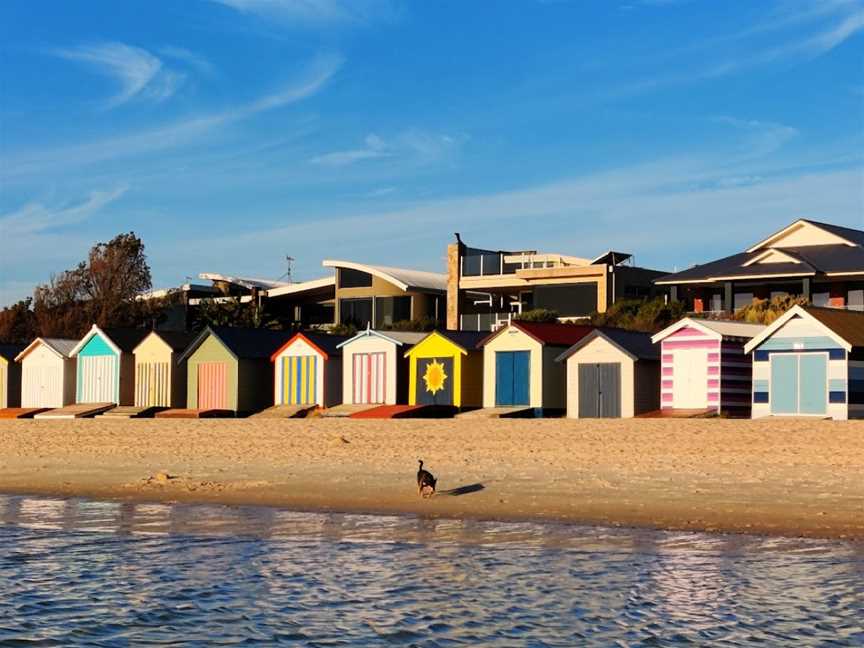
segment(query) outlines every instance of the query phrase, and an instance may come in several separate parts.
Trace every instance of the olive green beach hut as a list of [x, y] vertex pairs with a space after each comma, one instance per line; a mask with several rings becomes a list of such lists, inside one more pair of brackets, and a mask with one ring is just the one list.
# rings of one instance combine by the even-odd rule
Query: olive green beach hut
[[273, 368], [269, 357], [294, 334], [289, 331], [219, 327], [208, 327], [196, 338], [179, 358], [179, 362], [185, 362], [187, 373], [187, 408], [201, 410], [229, 410], [241, 415], [256, 412], [273, 405]]

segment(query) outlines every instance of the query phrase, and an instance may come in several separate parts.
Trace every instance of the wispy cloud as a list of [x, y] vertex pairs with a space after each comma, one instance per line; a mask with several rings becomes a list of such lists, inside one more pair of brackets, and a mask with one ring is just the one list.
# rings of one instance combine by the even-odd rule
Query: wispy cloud
[[390, 19], [396, 15], [396, 10], [391, 0], [210, 0], [246, 14], [251, 14], [278, 21], [288, 26], [320, 26], [354, 24], [367, 24], [375, 20]]
[[31, 202], [10, 213], [0, 215], [0, 232], [9, 240], [17, 236], [32, 235], [62, 227], [81, 223], [87, 220], [103, 208], [121, 198], [129, 189], [129, 184], [124, 184], [109, 190], [93, 190], [85, 200], [60, 206], [48, 206], [41, 202]]
[[457, 151], [465, 138], [442, 134], [435, 134], [417, 130], [409, 130], [386, 140], [374, 133], [366, 136], [362, 147], [331, 152], [312, 157], [310, 163], [330, 167], [343, 167], [364, 161], [391, 158], [410, 159], [422, 164], [430, 163], [442, 160]]
[[296, 80], [276, 92], [224, 111], [205, 114], [163, 126], [118, 137], [66, 147], [0, 158], [0, 177], [10, 179], [41, 173], [48, 169], [67, 166], [77, 167], [122, 158], [136, 156], [178, 147], [195, 141], [214, 129], [251, 118], [258, 114], [290, 105], [317, 94], [338, 71], [344, 61], [339, 55], [319, 56], [305, 68]]
[[743, 158], [759, 158], [774, 152], [799, 135], [798, 129], [778, 123], [755, 120], [745, 120], [727, 116], [717, 117], [718, 122], [728, 125], [745, 134], [741, 147], [743, 154]]
[[184, 48], [173, 46], [163, 46], [157, 50], [162, 56], [180, 61], [186, 64], [201, 74], [207, 76], [214, 76], [216, 71], [212, 63], [201, 55]]
[[53, 50], [54, 54], [68, 60], [79, 61], [91, 66], [101, 73], [116, 80], [119, 85], [119, 90], [106, 104], [105, 108], [114, 108], [136, 98], [145, 98], [157, 101], [161, 101], [173, 95], [185, 79], [185, 75], [165, 68], [161, 60], [146, 50], [122, 43], [110, 42], [97, 44], [85, 45], [74, 48]]

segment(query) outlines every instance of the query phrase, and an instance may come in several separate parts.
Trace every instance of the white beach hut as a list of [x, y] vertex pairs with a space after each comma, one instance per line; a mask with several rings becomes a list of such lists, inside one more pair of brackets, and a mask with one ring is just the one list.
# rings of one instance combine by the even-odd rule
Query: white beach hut
[[403, 352], [426, 337], [427, 333], [394, 331], [381, 332], [368, 328], [338, 345], [343, 354], [342, 367], [343, 404], [350, 405], [381, 404], [390, 405], [407, 402], [409, 377], [409, 368], [408, 361]]
[[31, 342], [15, 359], [21, 366], [22, 373], [21, 406], [27, 408], [60, 408], [75, 402], [76, 374], [76, 359], [70, 355], [79, 341], [66, 339], [40, 337]]

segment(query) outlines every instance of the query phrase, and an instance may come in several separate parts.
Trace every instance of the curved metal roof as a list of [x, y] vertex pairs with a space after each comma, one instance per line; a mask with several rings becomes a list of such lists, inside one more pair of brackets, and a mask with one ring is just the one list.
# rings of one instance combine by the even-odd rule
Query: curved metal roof
[[348, 261], [327, 259], [322, 262], [322, 266], [333, 268], [345, 268], [368, 273], [392, 284], [404, 291], [413, 290], [423, 290], [441, 292], [447, 292], [447, 275], [439, 273], [418, 270], [381, 266], [376, 266]]

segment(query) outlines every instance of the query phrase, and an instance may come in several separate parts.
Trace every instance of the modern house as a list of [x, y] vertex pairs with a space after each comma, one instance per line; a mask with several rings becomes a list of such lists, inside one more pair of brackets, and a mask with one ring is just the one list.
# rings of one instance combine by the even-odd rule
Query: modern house
[[764, 299], [787, 295], [804, 297], [811, 305], [863, 311], [864, 307], [864, 231], [804, 219], [800, 219], [740, 253], [658, 278], [654, 284], [667, 288], [673, 301], [683, 301], [690, 312], [730, 313], [751, 303], [755, 298]]
[[557, 358], [558, 363], [566, 363], [567, 379], [567, 418], [630, 418], [640, 414], [657, 410], [660, 404], [660, 352], [647, 333], [610, 328], [593, 330]]
[[133, 350], [135, 362], [135, 391], [134, 406], [142, 407], [184, 408], [186, 403], [187, 379], [187, 365], [179, 361], [180, 356], [194, 339], [192, 334], [173, 331], [151, 331]]
[[763, 325], [735, 321], [683, 318], [652, 337], [652, 342], [661, 346], [661, 409], [708, 411], [731, 416], [750, 417], [751, 360], [744, 350], [745, 344], [765, 330]]
[[447, 275], [430, 272], [364, 264], [347, 261], [323, 260], [322, 266], [335, 269], [335, 324], [351, 324], [359, 328], [370, 326], [375, 329], [391, 326], [396, 322], [424, 318], [442, 322], [446, 313]]
[[566, 405], [566, 383], [565, 366], [555, 360], [564, 352], [594, 330], [593, 326], [558, 323], [537, 323], [514, 320], [481, 341], [484, 356], [483, 367], [483, 408], [519, 407], [532, 408], [535, 415], [564, 413]]
[[39, 337], [32, 342], [14, 358], [21, 365], [21, 406], [27, 408], [60, 408], [75, 402], [76, 392], [76, 359], [70, 355], [79, 341], [75, 340]]
[[225, 410], [244, 414], [258, 411], [272, 405], [273, 383], [273, 372], [270, 357], [292, 334], [288, 332], [262, 329], [207, 327], [178, 358], [178, 362], [185, 362], [187, 366], [187, 407], [196, 410]]
[[297, 333], [291, 337], [271, 355], [270, 359], [274, 366], [275, 375], [273, 392], [275, 405], [315, 405], [325, 408], [340, 404], [342, 400], [342, 352], [339, 345], [348, 338], [341, 336], [337, 336], [311, 332], [309, 333]]
[[663, 272], [636, 267], [631, 254], [610, 251], [592, 259], [526, 250], [514, 251], [491, 250], [469, 247], [457, 233], [457, 241], [448, 246], [447, 311], [447, 328], [451, 329], [490, 331], [509, 321], [514, 314], [534, 309], [546, 309], [556, 311], [562, 319], [583, 318], [595, 312], [603, 312], [618, 299], [648, 297], [656, 292], [652, 281], [663, 276]]
[[101, 329], [94, 324], [90, 331], [81, 339], [69, 355], [77, 359], [76, 402], [81, 404], [100, 403], [112, 403], [116, 405], [134, 405], [134, 361], [133, 350], [150, 331], [143, 329]]
[[459, 408], [477, 408], [483, 405], [483, 351], [479, 345], [487, 335], [480, 332], [440, 330], [430, 333], [404, 354], [409, 360], [409, 382], [408, 405], [435, 405]]
[[21, 368], [15, 361], [16, 356], [22, 351], [22, 345], [10, 344], [0, 344], [0, 409], [16, 407], [20, 407], [21, 397]]
[[368, 328], [338, 345], [342, 352], [343, 388], [342, 403], [347, 405], [372, 404], [392, 405], [408, 402], [409, 372], [409, 363], [403, 352], [426, 337], [426, 333], [393, 331], [378, 331]]
[[781, 416], [809, 416], [841, 420], [864, 417], [864, 312], [812, 307], [795, 306], [747, 343], [744, 351], [753, 356], [752, 417]]

